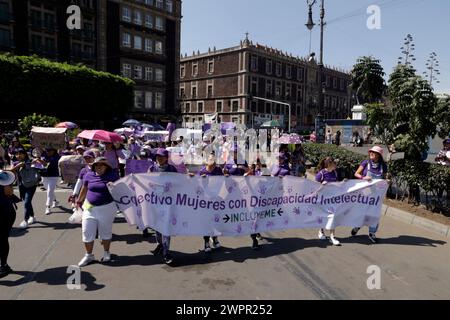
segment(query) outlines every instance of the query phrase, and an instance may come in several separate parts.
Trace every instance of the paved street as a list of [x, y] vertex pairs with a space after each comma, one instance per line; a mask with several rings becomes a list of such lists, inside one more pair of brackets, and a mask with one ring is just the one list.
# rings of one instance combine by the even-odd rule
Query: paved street
[[[139, 231], [118, 220], [114, 227], [114, 240], [112, 247], [114, 261], [106, 265], [98, 263], [82, 268], [80, 290], [69, 290], [65, 284], [69, 276], [66, 272], [69, 265], [77, 264], [84, 253], [81, 241], [81, 226], [67, 224], [68, 212], [61, 209], [49, 216], [43, 216], [45, 194], [41, 191], [36, 194], [34, 203], [39, 223], [33, 225], [26, 231], [13, 230], [9, 263], [16, 273], [0, 280], [0, 299], [450, 299], [450, 246], [443, 237], [386, 217], [382, 219], [379, 235], [381, 243], [377, 245], [369, 245], [365, 230], [355, 238], [349, 238], [349, 228], [339, 228], [337, 234], [343, 242], [343, 247], [333, 247], [316, 239], [317, 230], [295, 230], [266, 234], [267, 240], [260, 251], [253, 252], [250, 248], [250, 237], [232, 238], [221, 238], [223, 249], [208, 256], [198, 250], [202, 248], [202, 238], [172, 238], [172, 248], [178, 264], [174, 267], [167, 266], [148, 252], [155, 247], [153, 238], [143, 239]], [[370, 265], [378, 265], [381, 269], [381, 290], [368, 290], [366, 283], [369, 276], [366, 271]], [[64, 204], [68, 196], [67, 191], [58, 190], [57, 199]], [[24, 213], [20, 206], [15, 226], [21, 222]], [[97, 258], [101, 258], [102, 250], [96, 241], [95, 253]]]

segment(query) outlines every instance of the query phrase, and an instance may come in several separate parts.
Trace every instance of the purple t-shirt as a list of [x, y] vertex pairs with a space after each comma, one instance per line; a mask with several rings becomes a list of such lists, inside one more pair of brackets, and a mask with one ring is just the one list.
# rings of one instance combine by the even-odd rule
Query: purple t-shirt
[[317, 182], [319, 182], [321, 183], [325, 181], [328, 182], [334, 182], [338, 181], [337, 177], [337, 173], [334, 169], [334, 171], [329, 171], [325, 169], [322, 169], [317, 173], [315, 178]]
[[83, 168], [82, 168], [79, 174], [79, 179], [82, 180], [84, 179], [84, 177], [87, 173], [92, 171], [90, 167], [87, 165]]
[[204, 166], [198, 173], [198, 175], [215, 176], [223, 176], [223, 173], [220, 167], [216, 166], [213, 170], [214, 171], [209, 172], [206, 168], [206, 166]]
[[[364, 169], [361, 176], [365, 177], [370, 175], [370, 176], [375, 179], [383, 179], [383, 174], [387, 173], [387, 167], [385, 163], [381, 164], [380, 162], [376, 163], [370, 160], [365, 160], [360, 164]], [[369, 169], [369, 165], [370, 167], [370, 174], [368, 173]]]
[[125, 159], [126, 159], [126, 157], [123, 153], [122, 150], [105, 150], [103, 153], [103, 155], [108, 161], [111, 165], [113, 169], [118, 169], [119, 167], [119, 163], [118, 158]]
[[88, 191], [87, 192], [86, 198], [91, 205], [96, 206], [100, 206], [108, 204], [114, 201], [107, 187], [107, 182], [114, 182], [119, 179], [116, 172], [112, 171], [108, 172], [101, 176], [98, 176], [95, 172], [91, 171], [84, 176], [83, 185], [87, 187]]
[[290, 175], [290, 169], [288, 165], [289, 164], [284, 164], [280, 166], [278, 165], [274, 165], [271, 171], [271, 175], [275, 176], [279, 176], [283, 177], [287, 175]]

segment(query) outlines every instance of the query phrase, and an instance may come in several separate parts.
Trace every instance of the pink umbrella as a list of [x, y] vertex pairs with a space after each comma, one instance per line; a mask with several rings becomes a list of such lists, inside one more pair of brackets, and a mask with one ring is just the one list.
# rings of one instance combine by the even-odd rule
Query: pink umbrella
[[77, 124], [76, 124], [72, 122], [60, 122], [62, 123], [58, 123], [55, 127], [57, 128], [61, 128], [74, 129], [78, 127]]
[[284, 134], [279, 138], [278, 143], [281, 144], [300, 144], [303, 142], [298, 134]]
[[104, 142], [109, 142], [113, 143], [117, 142], [121, 142], [123, 141], [122, 137], [118, 134], [116, 133], [103, 130], [85, 130], [78, 135], [79, 138], [83, 138], [91, 140], [96, 140]]

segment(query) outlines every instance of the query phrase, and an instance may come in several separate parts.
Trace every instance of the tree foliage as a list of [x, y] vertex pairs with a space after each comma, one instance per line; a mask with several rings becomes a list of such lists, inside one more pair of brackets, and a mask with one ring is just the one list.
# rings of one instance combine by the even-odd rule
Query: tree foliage
[[59, 121], [56, 117], [55, 117], [33, 113], [32, 115], [26, 116], [19, 120], [19, 128], [22, 134], [22, 135], [27, 136], [31, 130], [33, 126], [44, 127], [53, 127], [60, 122]]
[[363, 56], [358, 59], [351, 72], [352, 81], [351, 82], [352, 89], [356, 91], [356, 96], [358, 103], [370, 103], [379, 102], [383, 95], [385, 89], [384, 72], [379, 60], [371, 56]]

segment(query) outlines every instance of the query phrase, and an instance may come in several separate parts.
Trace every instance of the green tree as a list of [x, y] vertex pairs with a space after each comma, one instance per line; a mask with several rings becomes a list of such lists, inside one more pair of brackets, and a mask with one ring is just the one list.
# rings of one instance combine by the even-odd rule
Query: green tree
[[28, 136], [33, 126], [46, 127], [54, 127], [57, 123], [61, 122], [55, 117], [33, 113], [33, 114], [25, 117], [19, 120], [19, 128], [23, 136]]
[[389, 122], [389, 127], [395, 141], [395, 145], [400, 151], [404, 151], [406, 159], [420, 161], [424, 152], [428, 151], [428, 138], [433, 136], [437, 133], [436, 129], [435, 116], [437, 108], [437, 101], [432, 88], [427, 81], [416, 75], [412, 67], [403, 65], [398, 65], [394, 70], [389, 79], [389, 98], [392, 104], [392, 116]]
[[351, 72], [351, 88], [356, 91], [356, 95], [358, 106], [360, 103], [372, 103], [379, 102], [381, 99], [385, 90], [384, 72], [379, 60], [371, 56], [363, 56], [358, 59]]
[[449, 136], [450, 130], [450, 96], [447, 95], [445, 98], [439, 99], [438, 103], [435, 117], [435, 121], [438, 126], [438, 134], [440, 138], [444, 139]]

